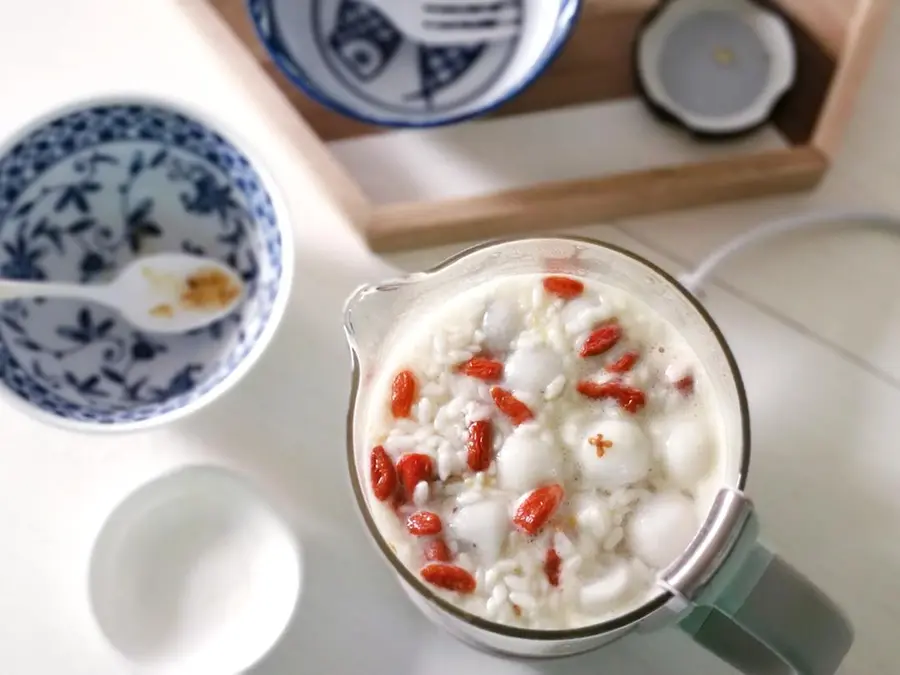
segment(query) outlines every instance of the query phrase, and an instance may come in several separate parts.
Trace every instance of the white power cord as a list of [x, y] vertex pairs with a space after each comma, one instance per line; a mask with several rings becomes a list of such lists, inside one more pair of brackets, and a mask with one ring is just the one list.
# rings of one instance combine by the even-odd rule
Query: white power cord
[[703, 286], [707, 284], [712, 273], [724, 261], [745, 248], [775, 237], [801, 230], [819, 227], [852, 228], [862, 223], [880, 228], [895, 230], [900, 235], [900, 215], [883, 212], [825, 211], [786, 217], [767, 222], [731, 240], [708, 256], [692, 271], [682, 276], [680, 282], [691, 292], [700, 298]]

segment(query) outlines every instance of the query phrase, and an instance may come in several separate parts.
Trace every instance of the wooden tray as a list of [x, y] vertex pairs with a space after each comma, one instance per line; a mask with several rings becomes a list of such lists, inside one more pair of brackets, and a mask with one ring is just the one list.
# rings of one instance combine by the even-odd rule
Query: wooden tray
[[[547, 183], [475, 197], [437, 201], [377, 204], [366, 198], [339, 167], [327, 166], [329, 177], [334, 176], [333, 196], [344, 204], [350, 191], [354, 204], [346, 210], [374, 250], [394, 250], [521, 233], [529, 230], [578, 225], [607, 219], [808, 189], [820, 182], [833, 158], [890, 4], [889, 0], [773, 0], [792, 20], [798, 48], [798, 83], [777, 108], [773, 122], [789, 144], [783, 149], [731, 156], [710, 161], [664, 166], [603, 177]], [[634, 36], [644, 15], [656, 5], [655, 0], [587, 0], [578, 25], [560, 57], [533, 86], [491, 116], [507, 116], [635, 96], [631, 59]], [[208, 0], [259, 63], [261, 76], [270, 76], [317, 137], [309, 152], [328, 157], [327, 141], [385, 132], [331, 112], [306, 97], [277, 70], [256, 38], [242, 0]]]

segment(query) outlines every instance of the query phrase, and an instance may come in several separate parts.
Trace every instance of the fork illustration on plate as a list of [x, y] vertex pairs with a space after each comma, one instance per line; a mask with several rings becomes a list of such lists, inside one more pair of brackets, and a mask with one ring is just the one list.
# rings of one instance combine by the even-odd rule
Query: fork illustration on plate
[[518, 2], [511, 0], [367, 0], [368, 4], [377, 8], [403, 33], [416, 42], [433, 46], [457, 46], [502, 41], [517, 36], [520, 30], [521, 10]]

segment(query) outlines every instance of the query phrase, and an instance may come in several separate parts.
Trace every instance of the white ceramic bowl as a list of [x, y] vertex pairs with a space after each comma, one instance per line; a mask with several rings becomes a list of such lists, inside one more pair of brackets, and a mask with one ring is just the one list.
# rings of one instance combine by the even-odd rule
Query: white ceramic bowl
[[700, 136], [729, 136], [748, 132], [765, 123], [773, 112], [776, 105], [796, 81], [796, 48], [789, 24], [782, 16], [755, 0], [665, 0], [648, 19], [637, 41], [635, 66], [639, 87], [652, 110], [667, 120], [673, 121]]
[[[517, 95], [542, 74], [564, 44], [576, 22], [582, 0], [504, 0], [521, 11], [521, 29], [517, 37], [496, 42], [452, 45], [427, 45], [404, 34], [383, 11], [365, 0], [246, 0], [258, 36], [276, 65], [292, 83], [318, 102], [342, 114], [372, 124], [396, 127], [423, 127], [449, 124], [482, 115]], [[393, 0], [399, 4], [418, 4], [423, 0]]]
[[95, 543], [90, 563], [89, 590], [90, 602], [97, 624], [112, 646], [131, 662], [155, 673], [228, 675], [245, 671], [268, 653], [288, 626], [299, 596], [302, 576], [299, 547], [289, 528], [254, 489], [224, 469], [194, 465], [163, 476], [133, 491], [108, 517]]
[[209, 255], [235, 270], [245, 280], [246, 297], [233, 313], [212, 325], [186, 334], [162, 335], [140, 332], [113, 310], [91, 303], [68, 299], [34, 299], [0, 302], [0, 391], [11, 395], [10, 400], [43, 420], [81, 430], [133, 430], [171, 421], [203, 407], [236, 383], [264, 351], [283, 315], [291, 286], [294, 260], [291, 223], [273, 182], [244, 149], [200, 113], [160, 100], [123, 98], [77, 102], [38, 119], [0, 150], [0, 277], [97, 284], [114, 276], [118, 269], [144, 254], [183, 252]]

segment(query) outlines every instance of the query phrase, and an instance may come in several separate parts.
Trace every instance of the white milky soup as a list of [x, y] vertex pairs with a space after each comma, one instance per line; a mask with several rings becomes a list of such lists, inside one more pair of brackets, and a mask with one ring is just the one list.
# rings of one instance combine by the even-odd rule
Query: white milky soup
[[697, 530], [723, 480], [719, 413], [710, 385], [696, 357], [674, 327], [637, 298], [611, 287], [561, 276], [520, 275], [480, 285], [433, 309], [392, 346], [373, 391], [373, 401], [366, 422], [368, 487], [377, 525], [402, 562], [446, 599], [466, 611], [503, 624], [542, 629], [567, 629], [593, 624], [632, 610], [660, 592], [654, 576], [683, 551]]

